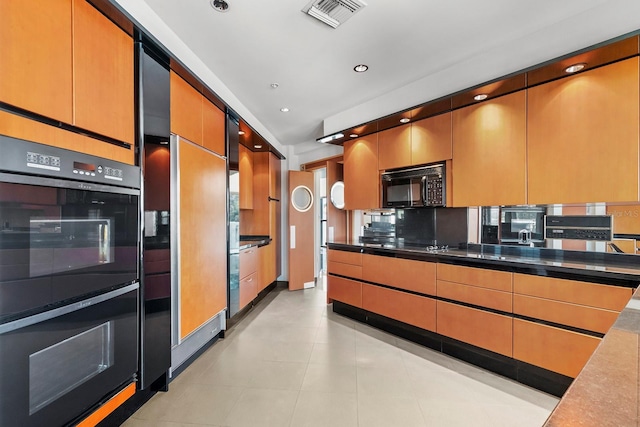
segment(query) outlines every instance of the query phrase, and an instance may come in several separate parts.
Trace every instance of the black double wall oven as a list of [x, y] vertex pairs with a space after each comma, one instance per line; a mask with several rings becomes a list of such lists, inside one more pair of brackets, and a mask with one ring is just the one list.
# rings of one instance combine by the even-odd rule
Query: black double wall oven
[[55, 426], [73, 423], [134, 380], [138, 368], [139, 252], [140, 230], [140, 168], [75, 152], [7, 137], [0, 135], [0, 426]]

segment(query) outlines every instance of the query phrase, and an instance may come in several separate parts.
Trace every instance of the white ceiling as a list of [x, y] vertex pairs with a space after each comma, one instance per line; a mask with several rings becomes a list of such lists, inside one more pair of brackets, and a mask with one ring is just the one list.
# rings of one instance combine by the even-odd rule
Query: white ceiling
[[[143, 8], [140, 0], [114, 0], [151, 33], [164, 32], [159, 38], [183, 62], [195, 72], [207, 70], [202, 79], [267, 139], [275, 138], [278, 145], [307, 144], [320, 136], [374, 119], [531, 66], [611, 38], [640, 29], [640, 1], [636, 0], [439, 0], [366, 0], [368, 5], [336, 30], [300, 12], [309, 0], [227, 0], [231, 8], [225, 13], [216, 12], [207, 0], [146, 0]], [[352, 68], [360, 62], [370, 67], [366, 73], [356, 74]], [[279, 83], [278, 89], [271, 89], [270, 83]], [[288, 114], [279, 110], [286, 105]]]

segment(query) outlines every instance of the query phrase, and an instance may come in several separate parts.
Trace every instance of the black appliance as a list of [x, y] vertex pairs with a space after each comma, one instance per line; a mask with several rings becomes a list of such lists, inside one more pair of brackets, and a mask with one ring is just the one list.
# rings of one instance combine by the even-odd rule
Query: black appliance
[[[574, 239], [579, 240], [610, 241], [613, 239], [613, 220], [611, 215], [575, 215], [555, 216], [549, 215], [545, 217], [545, 237], [553, 239]], [[611, 247], [617, 252], [622, 252], [614, 243]]]
[[521, 207], [502, 207], [500, 210], [500, 244], [513, 245], [523, 245], [541, 247], [545, 246], [544, 225], [544, 220], [546, 213], [546, 207], [531, 207], [523, 206]]
[[396, 209], [396, 233], [397, 243], [407, 246], [445, 246], [456, 247], [468, 241], [468, 208], [416, 208], [414, 209]]
[[0, 319], [0, 425], [40, 426], [65, 424], [80, 416], [119, 387], [133, 381], [137, 372], [138, 279], [140, 170], [136, 167], [75, 152], [7, 137], [0, 137]]
[[382, 199], [382, 208], [390, 208], [421, 207], [429, 206], [433, 207], [446, 205], [446, 177], [444, 164], [435, 164], [414, 168], [386, 172], [381, 175]]

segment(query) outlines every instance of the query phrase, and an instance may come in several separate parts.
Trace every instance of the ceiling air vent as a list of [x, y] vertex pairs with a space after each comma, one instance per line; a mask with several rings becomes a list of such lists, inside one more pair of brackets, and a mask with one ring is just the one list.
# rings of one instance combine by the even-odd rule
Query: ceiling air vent
[[343, 23], [364, 7], [366, 3], [360, 0], [313, 0], [303, 8], [302, 11], [328, 25], [335, 28]]

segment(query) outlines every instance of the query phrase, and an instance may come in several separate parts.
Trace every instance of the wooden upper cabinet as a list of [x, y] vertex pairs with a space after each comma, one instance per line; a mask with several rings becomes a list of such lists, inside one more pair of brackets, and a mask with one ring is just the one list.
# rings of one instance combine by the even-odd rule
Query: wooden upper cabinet
[[442, 161], [452, 159], [452, 113], [448, 112], [412, 123], [411, 128], [411, 164], [417, 165]]
[[373, 134], [353, 140], [344, 143], [344, 172], [345, 194], [345, 209], [350, 210], [361, 209], [376, 209], [380, 207], [380, 177], [378, 167], [378, 134]]
[[630, 59], [528, 89], [528, 204], [607, 202], [637, 201], [639, 188], [638, 176], [639, 104], [639, 58]]
[[[524, 90], [453, 111], [452, 116], [453, 128], [453, 207], [526, 204], [526, 94]], [[547, 152], [545, 158], [550, 157], [551, 152]], [[567, 161], [571, 157], [567, 157], [562, 161]]]
[[409, 166], [412, 164], [411, 153], [411, 133], [411, 124], [401, 126], [382, 131], [378, 133], [378, 170], [385, 170]]
[[73, 125], [132, 144], [134, 140], [134, 86], [133, 39], [85, 0], [74, 0], [73, 21], [73, 62], [74, 96], [75, 104]]
[[[71, 0], [45, 1], [34, 0], [0, 1], [0, 44], [2, 51], [0, 58], [0, 101], [67, 123], [72, 123], [72, 5]], [[101, 52], [93, 52], [97, 57]]]
[[253, 209], [253, 174], [254, 176], [253, 167], [253, 153], [243, 145], [239, 143], [239, 209]]
[[202, 101], [203, 114], [202, 118], [203, 134], [203, 146], [208, 149], [222, 156], [226, 156], [226, 144], [225, 113], [218, 108], [210, 101], [203, 96]]
[[203, 97], [199, 92], [179, 76], [171, 70], [170, 77], [170, 96], [171, 132], [181, 136], [195, 143], [202, 145], [203, 135]]

